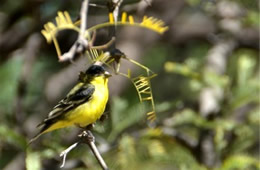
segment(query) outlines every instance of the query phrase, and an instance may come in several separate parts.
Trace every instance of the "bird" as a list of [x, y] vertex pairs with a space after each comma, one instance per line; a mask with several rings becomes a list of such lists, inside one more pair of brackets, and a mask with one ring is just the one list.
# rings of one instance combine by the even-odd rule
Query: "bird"
[[92, 65], [84, 72], [80, 73], [78, 82], [66, 96], [57, 104], [43, 121], [37, 126], [40, 130], [29, 142], [29, 144], [36, 140], [42, 135], [48, 132], [54, 131], [54, 130], [70, 126], [75, 125], [81, 128], [84, 128], [96, 122], [102, 115], [105, 110], [106, 105], [109, 97], [108, 80], [111, 75], [108, 71], [105, 70], [103, 66], [97, 65]]

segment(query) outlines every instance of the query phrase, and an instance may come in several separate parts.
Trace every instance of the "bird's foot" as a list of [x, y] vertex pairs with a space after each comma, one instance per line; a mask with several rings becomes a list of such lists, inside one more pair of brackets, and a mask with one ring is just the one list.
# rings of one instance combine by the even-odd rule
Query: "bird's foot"
[[95, 138], [91, 131], [89, 130], [84, 130], [79, 136], [78, 134], [79, 138], [84, 139], [86, 139], [90, 142], [95, 142]]

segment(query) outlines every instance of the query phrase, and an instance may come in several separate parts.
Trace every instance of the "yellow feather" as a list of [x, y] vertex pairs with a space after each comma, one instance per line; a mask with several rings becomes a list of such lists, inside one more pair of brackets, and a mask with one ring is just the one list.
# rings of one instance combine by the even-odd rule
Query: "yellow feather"
[[81, 127], [85, 127], [95, 122], [100, 118], [104, 111], [107, 103], [109, 94], [108, 87], [108, 78], [106, 78], [102, 76], [94, 78], [91, 82], [91, 84], [95, 86], [95, 90], [93, 94], [93, 95], [89, 101], [66, 113], [65, 118], [56, 122], [43, 132], [42, 133], [42, 134], [58, 129], [66, 127], [73, 125], [77, 125]]

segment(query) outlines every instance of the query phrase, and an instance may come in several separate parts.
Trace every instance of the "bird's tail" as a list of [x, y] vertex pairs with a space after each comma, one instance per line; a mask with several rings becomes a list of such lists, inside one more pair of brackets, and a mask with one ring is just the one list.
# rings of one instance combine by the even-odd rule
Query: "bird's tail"
[[43, 135], [43, 134], [48, 132], [48, 127], [49, 129], [50, 125], [42, 123], [40, 124], [36, 127], [41, 127], [41, 128], [40, 132], [35, 135], [29, 142], [28, 145], [29, 145], [36, 140], [42, 135]]
[[28, 144], [29, 145], [40, 137], [43, 133], [44, 132], [41, 132], [36, 135], [31, 139], [30, 140]]

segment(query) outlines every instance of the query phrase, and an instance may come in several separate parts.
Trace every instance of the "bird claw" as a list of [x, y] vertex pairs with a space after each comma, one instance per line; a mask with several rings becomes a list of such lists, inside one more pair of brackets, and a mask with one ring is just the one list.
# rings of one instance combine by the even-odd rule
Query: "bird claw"
[[85, 130], [79, 135], [78, 136], [78, 137], [86, 139], [90, 142], [95, 142], [95, 138], [91, 131], [89, 130]]

